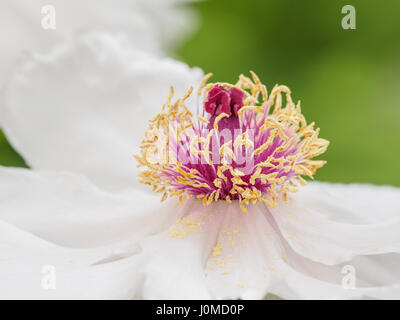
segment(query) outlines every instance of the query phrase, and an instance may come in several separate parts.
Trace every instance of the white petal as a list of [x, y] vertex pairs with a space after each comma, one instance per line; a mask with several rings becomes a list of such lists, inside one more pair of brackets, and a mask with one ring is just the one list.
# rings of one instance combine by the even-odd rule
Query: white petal
[[[146, 237], [164, 230], [177, 220], [177, 202], [162, 203], [162, 208], [169, 207], [169, 214], [164, 214], [157, 196], [138, 191], [121, 194], [108, 193], [91, 184], [87, 179], [70, 174], [35, 172], [30, 170], [0, 167], [0, 284], [0, 298], [15, 299], [125, 299], [143, 296], [144, 273], [140, 273], [139, 266], [143, 265], [140, 254], [141, 248], [139, 241]], [[56, 278], [56, 290], [43, 288], [42, 283], [51, 271], [48, 267], [55, 268]]]
[[268, 213], [262, 205], [252, 205], [248, 207], [248, 216], [243, 213], [236, 202], [232, 204], [225, 204], [225, 210], [226, 214], [220, 232], [217, 243], [209, 259], [206, 271], [208, 286], [217, 299], [261, 299], [270, 294], [286, 299], [312, 299], [359, 298], [365, 293], [358, 291], [350, 291], [341, 287], [342, 274], [340, 266], [329, 266], [318, 263], [301, 256], [294, 252], [279, 232], [273, 226], [273, 221], [267, 218]]
[[[354, 255], [361, 255], [380, 254], [394, 252], [400, 253], [400, 215], [397, 209], [400, 191], [386, 188], [382, 190], [378, 187], [359, 188], [354, 186], [337, 186], [328, 190], [335, 195], [330, 195], [317, 184], [312, 187], [313, 192], [300, 192], [294, 196], [294, 200], [286, 204], [281, 204], [275, 209], [270, 210], [284, 237], [298, 253], [315, 261], [327, 264], [336, 264], [350, 260]], [[354, 218], [365, 217], [364, 223], [351, 223], [340, 222], [330, 218], [336, 214], [341, 218], [346, 214]], [[385, 213], [381, 214], [379, 204], [385, 201], [392, 206], [384, 205]], [[383, 220], [367, 219], [373, 215], [381, 215]], [[364, 192], [364, 197], [359, 196]]]
[[[211, 213], [199, 200], [188, 200], [179, 211], [180, 219], [170, 228], [164, 232], [148, 238], [141, 242], [142, 252], [142, 261], [145, 261], [141, 269], [145, 277], [143, 292], [143, 298], [148, 299], [210, 299], [212, 296], [207, 286], [204, 271], [207, 260], [215, 244], [225, 212], [216, 206]], [[164, 208], [164, 214], [172, 214], [172, 208]]]
[[191, 69], [184, 64], [170, 59], [160, 59], [133, 49], [127, 42], [102, 34], [91, 34], [78, 37], [72, 42], [59, 47], [49, 55], [35, 55], [26, 62], [10, 83], [5, 93], [5, 100], [0, 111], [5, 132], [13, 145], [33, 168], [67, 171], [83, 174], [102, 187], [114, 190], [138, 185], [136, 163], [131, 155], [138, 152], [138, 144], [143, 139], [148, 120], [160, 111], [168, 95], [171, 85], [175, 87], [176, 97], [183, 95], [191, 85], [195, 85], [201, 80], [202, 72], [198, 69]]
[[101, 190], [84, 178], [69, 174], [39, 173], [24, 169], [4, 168], [0, 166], [0, 220], [7, 222], [52, 242], [60, 245], [72, 247], [96, 247], [125, 241], [127, 251], [132, 251], [137, 241], [148, 235], [162, 230], [175, 221], [175, 216], [164, 215], [160, 209], [165, 205], [160, 203], [158, 195], [134, 191], [124, 194], [112, 194]]
[[[280, 254], [275, 255], [275, 259], [276, 269], [279, 270], [279, 277], [273, 277], [272, 282], [268, 289], [269, 292], [285, 299], [355, 299], [366, 298], [389, 299], [398, 299], [400, 296], [400, 275], [398, 271], [398, 264], [400, 257], [398, 254], [390, 254], [374, 256], [360, 256], [339, 265], [325, 265], [311, 260], [295, 252], [283, 236], [277, 231], [281, 236], [280, 240], [281, 244]], [[354, 288], [348, 288], [343, 285], [347, 283], [346, 279], [350, 276], [354, 276]], [[354, 272], [354, 274], [349, 275], [349, 266]], [[266, 216], [269, 221], [271, 217]]]
[[[203, 208], [202, 202], [196, 199], [190, 199], [180, 211], [180, 218], [177, 223], [163, 233], [147, 238], [141, 242], [142, 251], [139, 255], [144, 263], [140, 270], [145, 276], [143, 291], [143, 297], [149, 299], [238, 299], [261, 299], [266, 295], [272, 282], [272, 277], [279, 276], [279, 269], [275, 270], [275, 261], [279, 261], [280, 245], [272, 229], [264, 215], [256, 205], [249, 208], [249, 216], [244, 214], [235, 200], [231, 205], [223, 200]], [[168, 214], [171, 209], [164, 208], [164, 213]]]
[[162, 48], [168, 49], [175, 48], [187, 38], [199, 25], [198, 16], [196, 11], [188, 5], [188, 2], [192, 2], [192, 0], [155, 0], [151, 1], [145, 0], [139, 0], [142, 11], [147, 19], [145, 20], [150, 20], [154, 26], [154, 37], [162, 44]]
[[[386, 285], [376, 286], [358, 286], [365, 280], [357, 274], [356, 281], [357, 285], [353, 288], [347, 288], [342, 285], [341, 281], [337, 282], [332, 282], [321, 279], [321, 274], [318, 274], [318, 268], [310, 269], [308, 273], [301, 272], [291, 265], [281, 260], [277, 265], [282, 275], [280, 282], [275, 282], [269, 289], [269, 291], [285, 299], [356, 299], [365, 298], [388, 299], [400, 299], [400, 288], [399, 279], [395, 282], [390, 283]], [[335, 276], [341, 274], [342, 267], [325, 266], [330, 269], [331, 276]], [[323, 273], [327, 273], [326, 269]]]
[[0, 292], [0, 299], [128, 299], [133, 297], [137, 289], [143, 281], [142, 276], [135, 271], [135, 258], [131, 258], [98, 265], [96, 264], [109, 254], [107, 248], [91, 249], [71, 249], [59, 247], [43, 240], [3, 222], [0, 222], [0, 281], [1, 285]]
[[346, 263], [346, 264], [354, 266], [356, 273], [357, 279], [361, 280], [360, 286], [364, 286], [368, 287], [373, 286], [388, 286], [392, 285], [396, 283], [400, 283], [400, 275], [399, 271], [400, 261], [400, 254], [391, 253], [391, 254], [376, 255], [366, 256], [359, 256]]
[[321, 280], [298, 271], [289, 265], [281, 261], [281, 263], [277, 263], [277, 267], [281, 273], [281, 281], [277, 281], [269, 288], [270, 292], [279, 296], [285, 299], [351, 299], [360, 298], [363, 294], [359, 291], [346, 289], [337, 284], [336, 284]]
[[[286, 299], [339, 299], [374, 298], [395, 298], [399, 296], [399, 274], [395, 267], [390, 268], [389, 264], [395, 264], [397, 259], [389, 258], [384, 262], [375, 257], [370, 257], [367, 263], [354, 260], [346, 262], [355, 266], [361, 272], [357, 277], [357, 288], [349, 290], [342, 286], [343, 275], [342, 270], [343, 264], [329, 265], [314, 261], [297, 253], [282, 234], [267, 209], [260, 205], [248, 206], [249, 215], [245, 215], [240, 209], [236, 201], [231, 204], [222, 201], [203, 208], [198, 200], [189, 200], [187, 207], [180, 210], [181, 220], [172, 228], [158, 235], [148, 238], [141, 242], [142, 251], [139, 255], [143, 264], [140, 269], [144, 276], [143, 297], [155, 299], [201, 299], [205, 298], [230, 299], [260, 299], [271, 293]], [[372, 281], [373, 271], [386, 272], [386, 281]], [[371, 268], [373, 262], [376, 268]]]
[[[40, 51], [47, 50], [58, 41], [67, 38], [79, 30], [89, 30], [125, 33], [137, 48], [155, 52], [161, 52], [160, 44], [169, 47], [178, 43], [194, 28], [195, 15], [192, 11], [176, 4], [182, 1], [164, 1], [114, 0], [87, 0], [83, 2], [78, 0], [54, 0], [50, 2], [45, 0], [2, 0], [0, 6], [0, 34], [3, 42], [0, 54], [0, 86], [3, 84], [4, 76], [11, 66], [24, 50]], [[42, 8], [50, 4], [55, 7], [56, 29], [42, 29], [42, 22], [49, 15], [48, 11], [42, 12]], [[185, 28], [179, 28], [183, 23]]]
[[[221, 299], [261, 299], [267, 294], [267, 290], [271, 283], [271, 278], [280, 272], [275, 269], [275, 256], [280, 249], [280, 243], [276, 241], [274, 232], [257, 205], [248, 207], [248, 216], [241, 211], [237, 201], [234, 201], [230, 204], [224, 201], [218, 206], [222, 206], [225, 213], [225, 217], [218, 236], [217, 242], [209, 258], [206, 269], [207, 281], [208, 285], [216, 298]], [[211, 207], [216, 205], [212, 203]]]
[[398, 217], [400, 216], [400, 203], [398, 200], [400, 196], [400, 188], [389, 186], [378, 186], [366, 184], [347, 184], [316, 182], [311, 182], [304, 187], [300, 188], [299, 192], [294, 195], [295, 199], [305, 205], [310, 205], [313, 210], [318, 211], [322, 214], [327, 215], [329, 219], [340, 222], [361, 223], [378, 222]]

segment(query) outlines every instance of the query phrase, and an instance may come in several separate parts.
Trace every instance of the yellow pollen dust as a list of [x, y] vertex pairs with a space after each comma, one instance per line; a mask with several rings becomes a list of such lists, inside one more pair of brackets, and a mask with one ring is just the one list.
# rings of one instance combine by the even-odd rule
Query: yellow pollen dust
[[176, 221], [175, 225], [171, 227], [169, 231], [172, 238], [183, 238], [187, 235], [198, 230], [203, 224], [203, 222], [184, 219], [180, 219]]

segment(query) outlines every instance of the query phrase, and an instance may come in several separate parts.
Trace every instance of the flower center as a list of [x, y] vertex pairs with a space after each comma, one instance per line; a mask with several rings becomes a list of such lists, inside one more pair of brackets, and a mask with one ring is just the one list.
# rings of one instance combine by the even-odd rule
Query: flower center
[[141, 154], [136, 156], [139, 165], [148, 168], [139, 174], [142, 183], [152, 186], [154, 191], [163, 194], [162, 201], [171, 196], [177, 196], [182, 203], [185, 197], [195, 197], [202, 200], [205, 205], [221, 200], [227, 201], [237, 200], [245, 213], [247, 204], [261, 201], [274, 208], [279, 200], [289, 201], [289, 192], [296, 192], [298, 186], [306, 183], [302, 176], [312, 178], [317, 169], [324, 165], [325, 161], [312, 159], [326, 151], [329, 142], [318, 137], [319, 129], [314, 129], [314, 122], [308, 125], [301, 112], [300, 101], [296, 105], [292, 100], [289, 87], [276, 85], [269, 94], [266, 88], [252, 71], [252, 80], [242, 74], [236, 84], [218, 83], [205, 84], [211, 75], [205, 77], [198, 91], [198, 96], [205, 95], [204, 110], [210, 116], [194, 115], [185, 104], [186, 99], [192, 94], [192, 88], [182, 97], [172, 102], [173, 88], [161, 112], [150, 120], [149, 128], [141, 146]]

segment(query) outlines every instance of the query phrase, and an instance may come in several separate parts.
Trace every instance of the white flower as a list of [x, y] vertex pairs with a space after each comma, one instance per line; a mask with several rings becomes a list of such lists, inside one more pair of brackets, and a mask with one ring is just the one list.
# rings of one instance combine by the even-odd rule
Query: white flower
[[[0, 168], [0, 298], [110, 298], [115, 299], [146, 298], [188, 299], [251, 298], [262, 299], [270, 292], [284, 298], [400, 298], [400, 280], [400, 218], [399, 189], [366, 185], [346, 185], [313, 182], [301, 188], [289, 203], [279, 203], [275, 209], [260, 205], [250, 205], [246, 216], [236, 202], [218, 201], [205, 208], [199, 200], [189, 200], [182, 207], [174, 198], [160, 204], [158, 196], [138, 188], [136, 163], [133, 158], [147, 126], [147, 121], [161, 108], [172, 84], [178, 97], [191, 86], [198, 87], [203, 72], [170, 59], [158, 58], [130, 47], [127, 43], [105, 34], [88, 34], [45, 55], [35, 55], [28, 59], [7, 85], [0, 110], [3, 128], [11, 142], [33, 169]], [[348, 290], [342, 284], [344, 264], [354, 266], [356, 273], [356, 287]], [[55, 266], [55, 290], [42, 287], [43, 266]]]

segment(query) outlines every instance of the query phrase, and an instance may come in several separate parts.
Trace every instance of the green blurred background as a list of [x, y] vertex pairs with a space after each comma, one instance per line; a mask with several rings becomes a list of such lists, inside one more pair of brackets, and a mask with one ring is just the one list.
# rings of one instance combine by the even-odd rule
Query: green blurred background
[[[212, 0], [193, 4], [201, 16], [200, 28], [178, 51], [177, 57], [193, 66], [199, 66], [206, 72], [214, 72], [213, 80], [235, 82], [239, 74], [254, 70], [270, 90], [277, 82], [291, 87], [293, 100], [302, 100], [302, 109], [308, 121], [314, 121], [321, 129], [321, 137], [332, 141], [328, 151], [321, 158], [328, 160], [328, 164], [317, 172], [317, 180], [345, 182], [367, 182], [379, 184], [400, 185], [400, 0], [379, 1], [353, 0], [348, 1], [334, 0], [284, 0], [274, 1], [248, 0], [244, 1]], [[24, 162], [7, 142], [0, 132], [0, 164], [10, 166], [24, 166]], [[346, 4], [352, 4], [356, 10], [356, 30], [343, 30], [341, 24], [343, 16], [341, 9]]]

